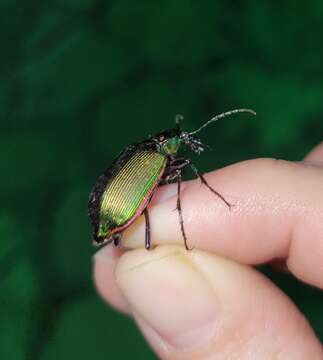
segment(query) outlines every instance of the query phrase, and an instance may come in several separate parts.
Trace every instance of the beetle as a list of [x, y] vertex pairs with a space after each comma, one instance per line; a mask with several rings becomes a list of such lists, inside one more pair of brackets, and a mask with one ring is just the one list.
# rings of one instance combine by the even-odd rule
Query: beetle
[[218, 197], [231, 209], [231, 204], [218, 192], [210, 186], [202, 174], [200, 174], [190, 159], [176, 156], [182, 144], [195, 153], [199, 154], [205, 149], [205, 145], [195, 135], [211, 123], [235, 113], [246, 112], [256, 115], [252, 109], [236, 109], [219, 114], [212, 118], [195, 131], [187, 132], [181, 130], [180, 125], [181, 115], [176, 115], [176, 124], [175, 128], [161, 132], [141, 142], [129, 146], [123, 151], [118, 156], [99, 178], [90, 195], [88, 206], [88, 210], [93, 230], [93, 245], [100, 245], [107, 244], [112, 242], [117, 246], [121, 239], [123, 231], [127, 228], [143, 213], [145, 217], [145, 249], [151, 249], [151, 241], [149, 215], [147, 207], [158, 187], [162, 185], [177, 182], [177, 204], [176, 208], [178, 212], [181, 231], [184, 241], [185, 248], [189, 250], [182, 213], [180, 195], [183, 168], [190, 166], [194, 173], [211, 192]]

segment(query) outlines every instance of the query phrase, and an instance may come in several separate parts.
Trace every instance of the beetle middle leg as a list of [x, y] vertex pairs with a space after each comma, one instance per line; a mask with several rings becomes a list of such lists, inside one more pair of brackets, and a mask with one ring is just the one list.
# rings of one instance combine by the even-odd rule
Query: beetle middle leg
[[191, 250], [188, 245], [184, 226], [184, 222], [182, 212], [180, 195], [181, 189], [181, 183], [182, 179], [181, 174], [183, 170], [186, 166], [190, 164], [190, 159], [180, 158], [178, 159], [170, 159], [170, 162], [166, 172], [164, 173], [163, 183], [170, 183], [176, 181], [177, 183], [177, 199], [176, 210], [178, 211], [181, 230], [182, 235], [184, 240], [184, 243], [186, 250]]
[[180, 224], [182, 234], [184, 241], [184, 243], [186, 250], [191, 250], [193, 249], [188, 247], [187, 239], [184, 227], [183, 215], [182, 214], [181, 202], [180, 198], [181, 184], [182, 179], [181, 176], [181, 170], [177, 170], [177, 205], [176, 207], [178, 211]]

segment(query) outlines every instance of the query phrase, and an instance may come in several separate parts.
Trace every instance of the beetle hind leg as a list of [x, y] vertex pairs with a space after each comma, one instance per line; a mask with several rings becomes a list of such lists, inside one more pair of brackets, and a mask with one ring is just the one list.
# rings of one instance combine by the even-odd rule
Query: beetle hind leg
[[112, 235], [111, 239], [116, 247], [119, 246], [122, 236], [121, 233], [116, 233]]
[[145, 229], [145, 248], [148, 250], [152, 249], [151, 248], [151, 233], [149, 217], [148, 209], [146, 207], [144, 211], [145, 221], [146, 226]]

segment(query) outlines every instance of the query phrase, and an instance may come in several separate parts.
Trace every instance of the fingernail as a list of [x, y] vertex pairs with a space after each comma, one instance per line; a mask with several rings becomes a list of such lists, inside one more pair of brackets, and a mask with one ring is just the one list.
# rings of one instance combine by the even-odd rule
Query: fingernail
[[174, 348], [183, 349], [192, 349], [209, 342], [215, 335], [219, 309], [219, 305], [211, 286], [206, 279], [200, 272], [192, 260], [194, 256], [194, 250], [189, 254], [180, 247], [172, 246], [163, 246], [151, 251], [140, 249], [123, 255], [116, 269], [116, 275], [117, 281], [133, 312], [137, 316], [159, 335], [165, 343]]

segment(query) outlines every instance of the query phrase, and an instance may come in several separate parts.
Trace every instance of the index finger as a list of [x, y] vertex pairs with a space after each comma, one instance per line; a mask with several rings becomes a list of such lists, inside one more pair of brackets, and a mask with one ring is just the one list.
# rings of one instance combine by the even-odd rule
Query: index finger
[[[186, 182], [181, 193], [182, 210], [185, 229], [190, 246], [206, 250], [242, 263], [255, 265], [277, 258], [285, 258], [289, 269], [297, 278], [323, 289], [323, 168], [274, 159], [257, 159], [239, 163], [205, 175], [209, 185], [224, 196], [233, 206], [230, 211], [225, 203], [211, 192], [197, 180]], [[151, 227], [151, 237], [154, 245], [168, 243], [183, 244], [177, 210], [173, 211], [176, 207], [176, 187], [170, 185], [169, 191], [174, 192], [173, 196], [163, 201], [155, 202], [154, 206], [149, 207]], [[143, 217], [124, 233], [124, 245], [134, 247], [142, 247], [145, 227]]]

